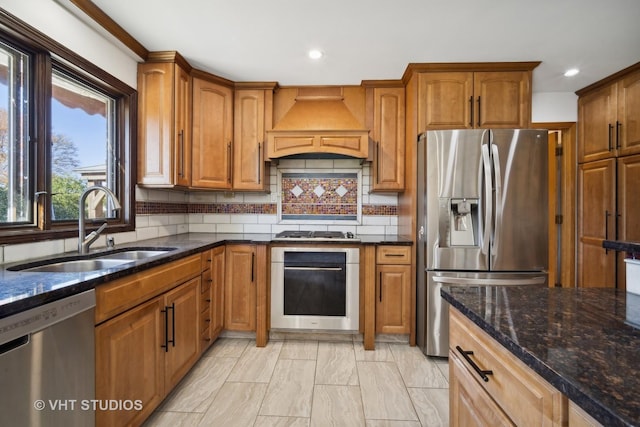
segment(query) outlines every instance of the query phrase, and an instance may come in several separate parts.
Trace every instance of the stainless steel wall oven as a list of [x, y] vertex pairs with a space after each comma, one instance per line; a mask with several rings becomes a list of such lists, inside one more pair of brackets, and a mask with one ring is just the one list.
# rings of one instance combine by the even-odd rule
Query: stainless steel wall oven
[[359, 249], [338, 247], [273, 247], [271, 254], [272, 261], [271, 284], [271, 329], [320, 330], [347, 331], [356, 332], [359, 327]]

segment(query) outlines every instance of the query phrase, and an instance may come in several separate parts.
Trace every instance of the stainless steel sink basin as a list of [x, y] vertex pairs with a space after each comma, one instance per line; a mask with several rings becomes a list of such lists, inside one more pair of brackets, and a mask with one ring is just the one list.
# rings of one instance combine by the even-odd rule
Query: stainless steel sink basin
[[124, 260], [140, 260], [159, 255], [164, 254], [171, 250], [130, 250], [112, 253], [107, 254], [99, 256], [98, 259], [102, 259], [107, 260], [107, 259]]
[[56, 272], [60, 273], [83, 272], [88, 272], [102, 270], [115, 267], [127, 263], [132, 262], [131, 260], [115, 259], [105, 259], [96, 258], [92, 259], [85, 259], [59, 262], [28, 268], [20, 269], [20, 271], [33, 272]]
[[72, 272], [87, 272], [98, 271], [119, 266], [124, 264], [131, 263], [170, 252], [176, 248], [124, 248], [119, 250], [115, 250], [78, 257], [53, 259], [49, 261], [23, 264], [8, 268], [11, 271], [38, 272], [67, 273]]

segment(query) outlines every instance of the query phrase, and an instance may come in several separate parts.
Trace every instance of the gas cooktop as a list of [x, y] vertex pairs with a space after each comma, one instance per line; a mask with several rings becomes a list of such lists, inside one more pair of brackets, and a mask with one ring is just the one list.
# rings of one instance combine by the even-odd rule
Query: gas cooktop
[[338, 231], [328, 231], [286, 230], [275, 235], [275, 240], [311, 240], [334, 241], [357, 241], [359, 240], [353, 233], [349, 232], [346, 233]]

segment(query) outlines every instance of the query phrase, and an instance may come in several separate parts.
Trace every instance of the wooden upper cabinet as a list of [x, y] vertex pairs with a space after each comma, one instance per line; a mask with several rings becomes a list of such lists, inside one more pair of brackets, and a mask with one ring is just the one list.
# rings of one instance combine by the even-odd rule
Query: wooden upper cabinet
[[271, 128], [273, 112], [273, 89], [235, 89], [234, 114], [233, 174], [233, 190], [245, 190], [264, 191], [269, 189], [269, 172], [266, 161], [266, 130]]
[[617, 85], [617, 117], [618, 155], [624, 155], [635, 154], [640, 153], [640, 69], [621, 79]]
[[617, 91], [615, 85], [608, 85], [578, 99], [578, 163], [586, 162], [614, 157], [615, 139], [616, 106]]
[[466, 129], [474, 127], [472, 118], [473, 88], [473, 72], [435, 72], [433, 73], [421, 73], [418, 78], [419, 96], [422, 101], [419, 106], [421, 129], [437, 130], [456, 129]]
[[529, 126], [531, 118], [531, 93], [530, 72], [520, 71], [509, 71], [507, 72], [474, 72], [474, 96], [476, 105], [473, 112], [475, 127], [480, 128], [525, 128]]
[[378, 87], [367, 89], [367, 98], [367, 103], [372, 105], [372, 117], [367, 119], [371, 122], [371, 130], [370, 135], [373, 142], [373, 160], [371, 166], [371, 191], [402, 191], [405, 187], [405, 171], [404, 167], [405, 145], [405, 97], [404, 86], [400, 87]]
[[190, 184], [190, 152], [191, 134], [190, 129], [191, 113], [191, 79], [183, 61], [172, 62], [173, 59], [180, 59], [174, 52], [175, 56], [165, 60], [159, 56], [159, 62], [147, 62], [138, 65], [138, 183], [145, 186], [168, 187], [181, 186], [187, 188]]
[[[463, 70], [461, 66], [455, 66], [460, 71], [437, 71], [421, 72], [418, 77], [418, 119], [419, 131], [449, 129], [494, 128], [526, 128], [530, 126], [531, 118], [531, 70], [481, 71], [474, 71], [470, 65], [468, 70]], [[445, 69], [444, 65], [438, 68]]]
[[578, 159], [580, 163], [640, 153], [640, 62], [630, 67], [576, 92], [579, 96], [578, 105]]
[[232, 155], [233, 109], [233, 91], [230, 87], [211, 80], [205, 75], [198, 73], [193, 76], [193, 115], [192, 178], [191, 185], [195, 188], [218, 189], [232, 189]]

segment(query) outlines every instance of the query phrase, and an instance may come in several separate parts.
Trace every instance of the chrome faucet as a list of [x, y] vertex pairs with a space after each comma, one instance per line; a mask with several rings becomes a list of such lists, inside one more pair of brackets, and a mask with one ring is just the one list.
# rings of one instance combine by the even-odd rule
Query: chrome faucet
[[103, 224], [96, 230], [87, 235], [85, 231], [85, 204], [87, 196], [90, 192], [100, 190], [106, 193], [111, 199], [114, 206], [114, 210], [122, 209], [120, 203], [114, 193], [106, 187], [100, 186], [91, 186], [84, 191], [81, 196], [79, 202], [79, 224], [78, 251], [80, 254], [84, 254], [88, 253], [90, 245], [97, 239], [102, 231], [106, 228], [107, 224], [106, 222]]

